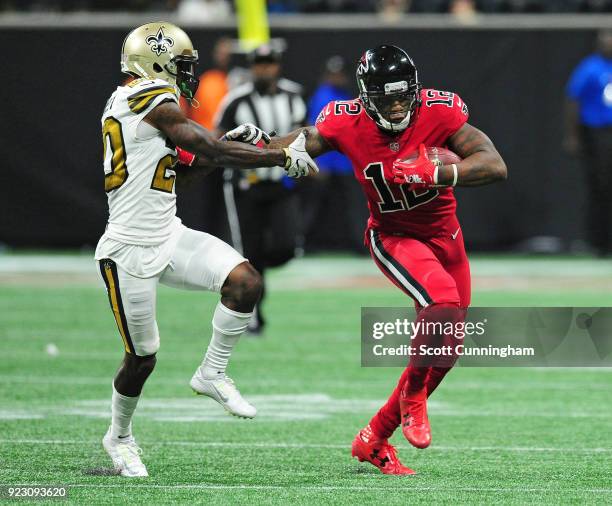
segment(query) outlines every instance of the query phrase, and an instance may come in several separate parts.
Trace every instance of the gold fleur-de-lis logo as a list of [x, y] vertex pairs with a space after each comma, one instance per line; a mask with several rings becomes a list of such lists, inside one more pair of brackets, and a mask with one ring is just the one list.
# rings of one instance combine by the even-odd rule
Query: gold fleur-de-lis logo
[[168, 48], [174, 46], [174, 40], [164, 34], [162, 26], [160, 27], [156, 35], [151, 35], [146, 39], [146, 43], [151, 46], [151, 50], [157, 54], [158, 56], [164, 53], [168, 52]]

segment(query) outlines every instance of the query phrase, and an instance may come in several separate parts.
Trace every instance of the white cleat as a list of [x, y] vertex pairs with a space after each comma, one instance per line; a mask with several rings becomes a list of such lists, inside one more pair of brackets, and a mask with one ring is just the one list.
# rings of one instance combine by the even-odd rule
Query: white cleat
[[205, 395], [215, 400], [220, 404], [232, 415], [244, 418], [254, 418], [257, 412], [256, 408], [244, 399], [236, 387], [232, 379], [224, 375], [214, 379], [207, 379], [202, 376], [200, 367], [198, 368], [191, 379], [190, 384], [191, 388], [199, 395]]
[[111, 438], [111, 429], [109, 428], [103, 439], [103, 447], [111, 458], [115, 469], [124, 477], [148, 477], [147, 469], [140, 459], [142, 452], [141, 448], [137, 445], [132, 435], [123, 439]]

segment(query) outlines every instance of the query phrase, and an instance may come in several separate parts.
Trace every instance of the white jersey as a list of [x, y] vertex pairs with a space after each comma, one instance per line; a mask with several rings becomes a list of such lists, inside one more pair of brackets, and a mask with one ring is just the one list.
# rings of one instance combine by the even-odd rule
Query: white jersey
[[171, 233], [176, 212], [175, 173], [172, 168], [176, 161], [176, 149], [161, 132], [142, 120], [155, 107], [164, 101], [171, 100], [178, 103], [177, 89], [165, 81], [139, 79], [125, 86], [118, 87], [109, 100], [102, 117], [104, 157], [105, 188], [108, 198], [109, 216], [106, 234], [109, 238], [128, 244], [157, 245], [167, 240]]
[[96, 250], [96, 259], [111, 258], [135, 275], [144, 277], [152, 275], [164, 268], [167, 263], [165, 251], [171, 249], [171, 239], [176, 235], [181, 223], [176, 214], [175, 173], [173, 169], [177, 156], [175, 148], [161, 132], [142, 120], [154, 108], [162, 102], [170, 100], [178, 103], [178, 91], [174, 86], [163, 80], [152, 80], [138, 79], [125, 86], [118, 87], [108, 101], [102, 117], [102, 127], [104, 147], [104, 176], [109, 208], [108, 224]]

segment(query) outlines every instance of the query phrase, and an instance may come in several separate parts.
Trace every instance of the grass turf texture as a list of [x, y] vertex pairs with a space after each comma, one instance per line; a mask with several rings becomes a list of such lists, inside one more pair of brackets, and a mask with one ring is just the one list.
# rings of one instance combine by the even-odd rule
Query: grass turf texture
[[[401, 369], [359, 367], [359, 311], [361, 306], [406, 305], [406, 299], [396, 288], [299, 288], [299, 262], [290, 271], [275, 273], [265, 308], [271, 324], [264, 338], [243, 338], [228, 369], [245, 396], [260, 408], [257, 420], [234, 420], [212, 401], [191, 395], [187, 382], [206, 348], [216, 296], [161, 288], [158, 297], [158, 319], [162, 341], [157, 368], [146, 385], [134, 429], [151, 477], [145, 481], [87, 474], [90, 469], [109, 467], [110, 461], [101, 448], [101, 438], [107, 428], [111, 378], [122, 356], [121, 341], [102, 289], [87, 283], [37, 287], [36, 276], [28, 283], [0, 285], [0, 484], [68, 485], [70, 502], [150, 504], [180, 502], [197, 503], [314, 504], [505, 503], [604, 503], [612, 501], [612, 371], [571, 369], [499, 369], [456, 368], [431, 399], [432, 446], [423, 452], [410, 447], [397, 432], [393, 439], [405, 464], [419, 471], [416, 477], [388, 477], [350, 458], [350, 442], [392, 390]], [[526, 272], [522, 273], [529, 286], [475, 290], [474, 305], [611, 305], [612, 292], [588, 282], [568, 290], [551, 287]], [[474, 270], [490, 276], [487, 266], [499, 264], [499, 271], [547, 271], [548, 278], [563, 280], [564, 268], [554, 275], [554, 260], [484, 259]], [[57, 345], [60, 354], [54, 358], [44, 351], [48, 342]], [[595, 262], [589, 266], [610, 276], [609, 268]], [[283, 279], [297, 279], [292, 289], [283, 289]], [[329, 264], [337, 271], [342, 258]]]

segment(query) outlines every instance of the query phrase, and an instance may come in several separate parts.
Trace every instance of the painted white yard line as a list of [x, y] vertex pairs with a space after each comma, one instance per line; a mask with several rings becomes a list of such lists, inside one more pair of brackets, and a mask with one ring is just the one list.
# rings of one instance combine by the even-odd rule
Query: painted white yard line
[[[350, 444], [301, 443], [268, 443], [246, 442], [242, 443], [213, 441], [178, 441], [138, 441], [143, 446], [179, 446], [201, 448], [217, 447], [224, 448], [267, 448], [290, 449], [339, 449], [346, 450], [350, 449]], [[523, 447], [501, 446], [434, 446], [427, 451], [442, 451], [446, 452], [471, 451], [475, 452], [482, 451], [501, 451], [526, 453], [535, 452], [555, 452], [596, 454], [601, 453], [612, 453], [612, 448], [587, 448], [565, 447]], [[66, 445], [97, 445], [101, 444], [99, 440], [59, 439], [13, 439], [5, 438], [0, 440], [0, 444]], [[409, 445], [398, 445], [397, 448], [404, 449], [411, 449]]]
[[[361, 486], [349, 485], [345, 486], [315, 485], [226, 485], [204, 484], [178, 484], [172, 485], [150, 484], [131, 484], [124, 482], [113, 484], [67, 484], [66, 487], [92, 488], [109, 488], [134, 489], [147, 488], [175, 490], [187, 489], [204, 490], [285, 490], [289, 489], [293, 490], [319, 492], [324, 491], [384, 491], [388, 492], [394, 490], [388, 486], [371, 486], [367, 485]], [[418, 479], [418, 477], [408, 477], [401, 479], [402, 486], [395, 489], [405, 493], [447, 491], [454, 492], [458, 491], [465, 492], [510, 492], [517, 493], [540, 492], [546, 493], [573, 492], [586, 492], [596, 494], [612, 494], [612, 488], [535, 488], [501, 487], [422, 487], [406, 489], [404, 480]]]

